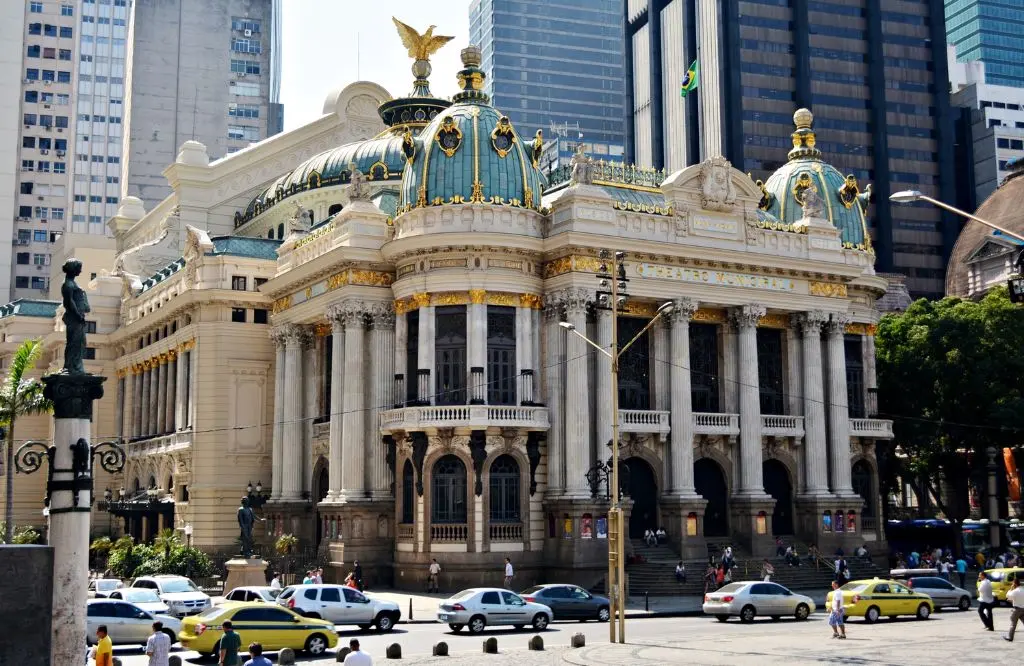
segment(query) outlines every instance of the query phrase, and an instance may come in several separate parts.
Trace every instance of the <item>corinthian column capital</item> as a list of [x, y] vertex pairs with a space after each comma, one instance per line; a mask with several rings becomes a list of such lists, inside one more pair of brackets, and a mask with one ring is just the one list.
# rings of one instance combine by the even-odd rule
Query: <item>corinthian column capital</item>
[[395, 327], [395, 311], [392, 302], [376, 302], [371, 304], [369, 310], [369, 314], [372, 328], [376, 330], [393, 330]]
[[822, 327], [828, 320], [828, 316], [825, 312], [815, 310], [796, 314], [792, 316], [792, 322], [795, 327], [799, 328], [804, 336], [820, 334]]
[[734, 309], [730, 313], [730, 318], [738, 329], [755, 328], [758, 322], [766, 313], [766, 307], [759, 305], [745, 305]]
[[848, 313], [837, 313], [831, 313], [830, 318], [826, 325], [826, 330], [829, 335], [844, 335], [846, 326], [852, 321], [852, 316]]
[[689, 324], [698, 308], [698, 304], [696, 300], [688, 298], [681, 298], [673, 301], [673, 308], [668, 317], [669, 321], [673, 326], [679, 324]]

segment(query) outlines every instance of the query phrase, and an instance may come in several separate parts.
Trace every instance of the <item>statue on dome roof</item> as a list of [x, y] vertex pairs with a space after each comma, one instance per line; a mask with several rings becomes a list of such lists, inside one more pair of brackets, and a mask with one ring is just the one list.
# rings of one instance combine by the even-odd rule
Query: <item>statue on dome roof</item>
[[366, 177], [359, 169], [356, 163], [349, 163], [349, 184], [346, 189], [346, 193], [351, 201], [357, 201], [368, 200], [370, 196], [370, 192], [366, 182]]
[[570, 162], [571, 168], [571, 179], [574, 183], [584, 185], [592, 184], [593, 177], [592, 168], [593, 159], [585, 154], [584, 144], [581, 141], [577, 146], [576, 152], [572, 157]]

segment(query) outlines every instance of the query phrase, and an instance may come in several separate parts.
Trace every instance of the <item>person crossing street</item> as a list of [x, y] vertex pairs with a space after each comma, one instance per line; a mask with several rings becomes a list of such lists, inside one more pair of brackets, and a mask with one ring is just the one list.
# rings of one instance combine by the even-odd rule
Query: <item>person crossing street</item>
[[1024, 589], [1020, 585], [1020, 577], [1014, 579], [1011, 590], [1006, 593], [1006, 601], [1012, 603], [1012, 608], [1010, 618], [1010, 628], [1008, 634], [1003, 638], [1011, 643], [1013, 641], [1018, 621], [1024, 621]]
[[979, 604], [978, 609], [978, 613], [986, 630], [990, 631], [994, 631], [994, 627], [992, 615], [992, 611], [995, 601], [992, 590], [992, 585], [986, 573], [983, 570], [978, 577], [978, 598]]

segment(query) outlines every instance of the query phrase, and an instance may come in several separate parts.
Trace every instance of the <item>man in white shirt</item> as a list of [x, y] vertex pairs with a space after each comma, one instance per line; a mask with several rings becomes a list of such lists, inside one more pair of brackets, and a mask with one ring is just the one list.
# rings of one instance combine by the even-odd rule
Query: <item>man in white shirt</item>
[[148, 666], [168, 666], [171, 644], [169, 636], [162, 631], [163, 627], [162, 622], [157, 621], [152, 624], [153, 633], [148, 637], [145, 649], [145, 652], [149, 659]]
[[994, 631], [994, 626], [992, 616], [992, 609], [995, 603], [991, 582], [985, 572], [983, 571], [979, 573], [978, 581], [978, 613], [987, 631]]
[[1012, 608], [1010, 618], [1010, 627], [1008, 635], [1003, 637], [1006, 640], [1012, 642], [1014, 638], [1015, 631], [1018, 621], [1024, 621], [1024, 588], [1020, 588], [1020, 577], [1014, 579], [1012, 587], [1007, 593], [1006, 600], [1012, 604]]
[[360, 650], [360, 644], [358, 639], [351, 639], [349, 645], [351, 652], [345, 658], [343, 664], [350, 666], [372, 666], [373, 662], [371, 656]]
[[828, 624], [832, 627], [833, 634], [833, 638], [846, 639], [845, 628], [845, 615], [843, 593], [838, 582], [833, 580], [832, 585], [833, 590], [828, 620]]
[[504, 581], [503, 586], [507, 589], [511, 589], [511, 585], [514, 574], [513, 567], [510, 560], [507, 556], [505, 559], [504, 577]]
[[441, 569], [436, 559], [432, 559], [428, 569], [428, 593], [433, 592], [435, 593], [439, 592], [438, 585], [439, 574]]
[[281, 590], [282, 586], [280, 579], [279, 574], [275, 572], [270, 582], [270, 589]]

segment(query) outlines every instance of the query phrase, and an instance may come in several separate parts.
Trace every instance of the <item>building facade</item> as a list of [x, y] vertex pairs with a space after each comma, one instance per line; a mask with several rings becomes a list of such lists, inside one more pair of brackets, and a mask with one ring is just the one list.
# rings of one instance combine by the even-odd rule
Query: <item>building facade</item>
[[[23, 120], [20, 97], [7, 95], [0, 104], [0, 238], [14, 238], [15, 220], [18, 209], [20, 162], [20, 140]], [[24, 57], [25, 19], [26, 6], [22, 3], [5, 3], [0, 17], [0, 77], [7, 81], [21, 81], [23, 77]], [[13, 253], [0, 252], [0, 296], [9, 297], [13, 274], [12, 267]]]
[[570, 122], [572, 129], [570, 138], [581, 132], [584, 142], [598, 144], [595, 155], [604, 145], [615, 161], [620, 161], [625, 137], [622, 101], [625, 82], [621, 0], [570, 0], [553, 5], [544, 1], [475, 0], [469, 5], [470, 41], [481, 46], [483, 57], [482, 68], [487, 78], [487, 92], [524, 132], [542, 129], [546, 135]]
[[1021, 41], [1024, 37], [1024, 5], [1015, 0], [945, 0], [945, 26], [949, 45], [956, 47], [958, 60], [965, 63], [979, 61], [986, 63], [984, 83], [997, 86], [1024, 87], [1024, 65], [1021, 58]]
[[[630, 0], [626, 3], [627, 47], [627, 161], [673, 170], [720, 153], [741, 169], [762, 180], [781, 165], [781, 151], [789, 142], [789, 119], [796, 108], [810, 108], [821, 128], [829, 131], [827, 151], [838, 168], [873, 186], [872, 231], [879, 271], [903, 273], [914, 296], [941, 296], [945, 263], [959, 229], [959, 222], [934, 208], [896, 208], [887, 200], [891, 192], [913, 188], [932, 195], [955, 191], [953, 123], [946, 84], [945, 35], [942, 1], [916, 2], [861, 0], [850, 2], [714, 0]], [[700, 85], [684, 99], [678, 91], [688, 66], [699, 61]]]
[[[629, 535], [662, 524], [682, 557], [704, 559], [709, 541], [728, 539], [754, 556], [773, 550], [773, 534], [788, 534], [824, 549], [882, 540], [874, 442], [892, 437], [891, 422], [875, 418], [874, 329], [886, 281], [875, 274], [864, 197], [859, 185], [823, 160], [809, 111], [797, 112], [788, 161], [760, 186], [720, 155], [671, 173], [605, 163], [581, 153], [548, 181], [538, 162], [544, 147], [489, 102], [478, 48], [463, 50], [462, 89], [451, 101], [433, 98], [423, 75], [409, 97], [394, 99], [376, 84], [357, 82], [330, 96], [323, 118], [212, 163], [203, 144], [187, 141], [166, 171], [172, 194], [152, 210], [128, 196], [110, 223], [117, 240], [116, 270], [89, 282], [90, 297], [117, 294], [90, 343], [110, 381], [101, 409], [127, 448], [128, 462], [115, 494], [118, 525], [145, 540], [161, 526], [191, 527], [192, 543], [216, 552], [234, 547], [236, 499], [256, 480], [265, 487], [261, 548], [287, 532], [325, 554], [335, 574], [358, 558], [369, 582], [418, 587], [430, 558], [441, 558], [448, 586], [484, 583], [509, 555], [523, 584], [556, 576], [592, 586], [606, 570], [608, 501], [599, 471], [610, 455], [612, 390], [608, 362], [559, 324], [566, 321], [602, 346], [611, 343], [611, 313], [595, 307], [602, 250], [624, 251], [630, 298], [618, 321], [620, 342], [642, 331], [665, 303], [673, 304], [621, 361], [619, 386], [622, 460]], [[48, 338], [60, 354], [60, 324]]]

